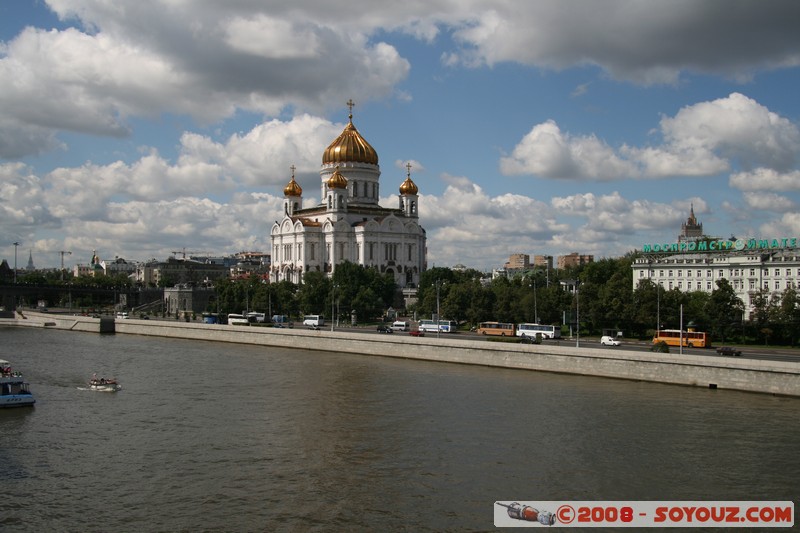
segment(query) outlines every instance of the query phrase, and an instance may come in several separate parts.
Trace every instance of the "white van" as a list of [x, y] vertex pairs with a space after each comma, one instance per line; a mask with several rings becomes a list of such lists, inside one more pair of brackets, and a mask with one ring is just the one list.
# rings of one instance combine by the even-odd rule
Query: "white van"
[[324, 326], [324, 315], [305, 315], [303, 320], [303, 324], [307, 327], [317, 329]]
[[610, 336], [602, 336], [600, 341], [601, 345], [606, 346], [619, 346], [620, 342], [616, 339]]
[[391, 327], [392, 331], [409, 331], [410, 327], [410, 323], [406, 321], [394, 321]]

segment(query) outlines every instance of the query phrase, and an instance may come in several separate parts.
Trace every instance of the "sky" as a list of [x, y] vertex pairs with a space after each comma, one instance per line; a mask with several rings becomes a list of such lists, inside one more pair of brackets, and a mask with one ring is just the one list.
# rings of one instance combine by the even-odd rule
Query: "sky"
[[0, 0], [0, 258], [24, 268], [31, 253], [37, 268], [59, 267], [63, 254], [65, 266], [89, 263], [94, 249], [102, 260], [163, 260], [177, 252], [223, 255], [246, 251], [270, 251], [270, 228], [282, 215], [283, 190], [295, 165], [306, 208], [319, 203], [321, 155], [348, 122], [347, 100], [354, 100], [353, 123], [380, 156], [382, 206], [395, 207], [408, 162], [420, 191], [419, 217], [428, 239], [427, 267], [463, 265], [485, 271], [501, 267], [511, 254], [548, 255], [589, 254], [598, 259], [621, 256], [651, 243], [674, 243], [692, 207], [706, 234], [721, 237], [800, 238], [800, 2], [789, 0], [672, 0], [666, 3], [643, 0], [432, 0], [331, 2], [327, 0], [136, 0]]

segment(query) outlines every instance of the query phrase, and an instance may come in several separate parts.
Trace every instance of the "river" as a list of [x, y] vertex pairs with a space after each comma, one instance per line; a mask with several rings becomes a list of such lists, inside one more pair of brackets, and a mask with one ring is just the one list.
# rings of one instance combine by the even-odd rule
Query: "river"
[[[43, 531], [187, 531], [492, 531], [495, 500], [791, 500], [800, 494], [800, 399], [649, 383], [325, 352], [123, 335], [107, 335], [0, 326], [1, 356], [25, 375], [37, 400], [36, 407], [0, 410], [0, 478], [3, 488], [0, 531]], [[119, 378], [124, 390], [110, 394], [83, 390], [90, 375]]]

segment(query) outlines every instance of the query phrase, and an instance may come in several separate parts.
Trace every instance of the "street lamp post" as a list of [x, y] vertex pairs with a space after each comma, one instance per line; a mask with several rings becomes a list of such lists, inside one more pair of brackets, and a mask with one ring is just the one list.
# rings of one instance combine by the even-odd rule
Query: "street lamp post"
[[437, 312], [436, 324], [437, 328], [437, 338], [441, 337], [440, 336], [440, 292], [441, 280], [436, 280], [435, 284], [436, 290]]
[[14, 262], [14, 284], [18, 283], [17, 282], [17, 247], [18, 247], [20, 243], [18, 242], [14, 242], [13, 244], [15, 249]]
[[580, 347], [580, 304], [579, 289], [580, 281], [576, 279], [575, 283], [576, 301], [576, 347]]
[[568, 280], [560, 282], [564, 286], [572, 287], [575, 293], [576, 301], [576, 347], [580, 347], [580, 305], [579, 290], [580, 280], [576, 279], [574, 280]]
[[331, 332], [335, 331], [334, 330], [334, 326], [335, 306], [335, 292], [336, 284], [332, 284], [331, 303]]
[[534, 320], [536, 324], [539, 324], [538, 314], [537, 295], [537, 287], [536, 280], [534, 277], [533, 281], [534, 295]]

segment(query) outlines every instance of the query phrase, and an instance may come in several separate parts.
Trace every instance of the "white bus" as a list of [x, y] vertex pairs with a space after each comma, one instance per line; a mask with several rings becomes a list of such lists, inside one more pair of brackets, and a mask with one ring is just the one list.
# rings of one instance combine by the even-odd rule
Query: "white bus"
[[[442, 333], [453, 333], [457, 330], [457, 326], [454, 321], [444, 320], [440, 320], [438, 323], [438, 331]], [[437, 332], [437, 320], [420, 320], [418, 330], [425, 332]]]
[[305, 315], [303, 321], [303, 326], [314, 328], [318, 328], [324, 326], [324, 315]]
[[232, 313], [227, 315], [227, 325], [249, 325], [250, 323], [246, 317], [242, 314], [238, 313]]
[[517, 336], [522, 337], [530, 337], [535, 338], [537, 333], [541, 334], [542, 338], [547, 338], [551, 339], [556, 338], [561, 338], [561, 330], [560, 326], [546, 325], [527, 323], [522, 323], [517, 326]]

